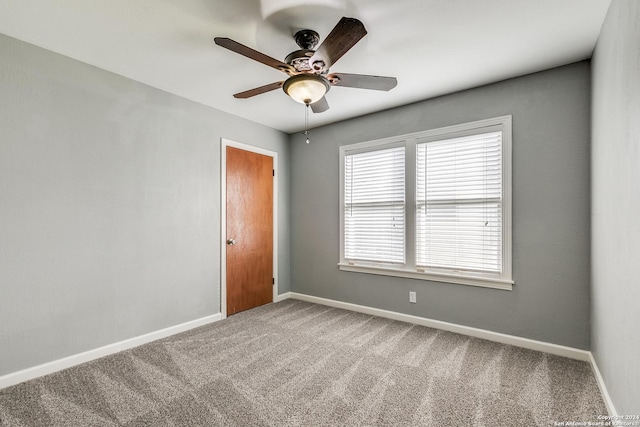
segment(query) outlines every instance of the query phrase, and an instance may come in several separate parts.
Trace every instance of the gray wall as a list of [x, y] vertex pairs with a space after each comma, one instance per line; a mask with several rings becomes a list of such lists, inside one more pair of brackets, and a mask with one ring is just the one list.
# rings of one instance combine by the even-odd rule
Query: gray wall
[[592, 143], [592, 350], [617, 411], [622, 414], [640, 414], [640, 300], [640, 3], [636, 0], [613, 0], [592, 59], [593, 74]]
[[[304, 144], [302, 135], [292, 135], [291, 203], [292, 209], [292, 291], [352, 303], [435, 319], [583, 349], [589, 349], [590, 214], [589, 207], [590, 67], [588, 61], [574, 64], [311, 130], [311, 145]], [[513, 115], [513, 266], [515, 285], [512, 291], [508, 291], [339, 271], [339, 217], [338, 146], [499, 116]], [[409, 290], [417, 291], [417, 304], [408, 303]]]
[[220, 263], [220, 137], [278, 151], [280, 167], [279, 282], [281, 292], [289, 291], [289, 137], [283, 133], [158, 90], [16, 40], [0, 35], [0, 264], [0, 375], [23, 369], [219, 312]]

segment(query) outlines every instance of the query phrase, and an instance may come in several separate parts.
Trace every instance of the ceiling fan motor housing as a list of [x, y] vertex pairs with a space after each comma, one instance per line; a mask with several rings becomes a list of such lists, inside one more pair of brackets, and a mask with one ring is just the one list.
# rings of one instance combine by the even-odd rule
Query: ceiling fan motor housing
[[306, 49], [301, 49], [303, 50], [298, 50], [291, 53], [285, 58], [285, 62], [290, 65], [294, 67], [298, 72], [308, 72], [312, 71], [309, 61], [311, 57], [315, 52], [314, 50]]
[[298, 72], [309, 72], [326, 74], [326, 70], [324, 70], [324, 63], [319, 66], [309, 63], [309, 59], [314, 55], [315, 51], [314, 49], [319, 42], [319, 34], [315, 31], [308, 29], [303, 29], [295, 33], [294, 38], [297, 44], [301, 49], [288, 55], [285, 60], [286, 63], [293, 66]]

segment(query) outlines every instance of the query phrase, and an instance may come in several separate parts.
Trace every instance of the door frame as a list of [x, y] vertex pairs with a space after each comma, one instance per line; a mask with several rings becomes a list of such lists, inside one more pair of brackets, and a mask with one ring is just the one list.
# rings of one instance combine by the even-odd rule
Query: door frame
[[271, 157], [273, 161], [273, 169], [275, 173], [273, 181], [273, 275], [274, 279], [273, 292], [273, 301], [276, 301], [278, 294], [278, 195], [278, 183], [279, 175], [278, 171], [277, 152], [227, 139], [221, 137], [221, 189], [220, 196], [221, 216], [220, 220], [221, 226], [220, 243], [220, 312], [223, 320], [227, 317], [227, 311], [226, 254], [227, 243], [226, 228], [226, 173], [227, 169], [226, 160], [226, 147], [231, 147]]

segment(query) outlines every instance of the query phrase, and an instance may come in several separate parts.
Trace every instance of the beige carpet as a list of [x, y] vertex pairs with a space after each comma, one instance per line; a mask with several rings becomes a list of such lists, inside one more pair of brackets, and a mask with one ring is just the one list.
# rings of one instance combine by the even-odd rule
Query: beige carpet
[[196, 329], [12, 387], [0, 390], [0, 426], [439, 426], [550, 426], [557, 422], [596, 422], [606, 411], [590, 368], [586, 363], [414, 325], [294, 300], [286, 300], [235, 315], [224, 321]]

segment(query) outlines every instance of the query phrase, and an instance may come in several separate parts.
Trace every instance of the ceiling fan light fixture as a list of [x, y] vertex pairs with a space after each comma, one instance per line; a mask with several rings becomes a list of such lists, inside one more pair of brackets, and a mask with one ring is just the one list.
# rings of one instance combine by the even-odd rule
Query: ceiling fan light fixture
[[283, 88], [284, 92], [297, 102], [308, 105], [313, 104], [323, 98], [330, 88], [330, 85], [327, 79], [322, 76], [314, 74], [298, 74], [287, 79], [284, 83]]

